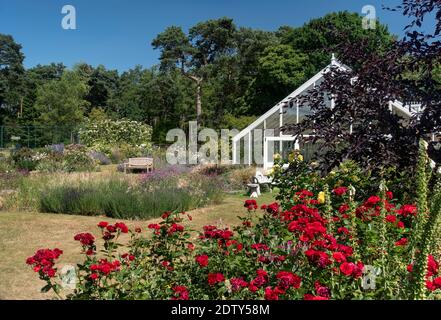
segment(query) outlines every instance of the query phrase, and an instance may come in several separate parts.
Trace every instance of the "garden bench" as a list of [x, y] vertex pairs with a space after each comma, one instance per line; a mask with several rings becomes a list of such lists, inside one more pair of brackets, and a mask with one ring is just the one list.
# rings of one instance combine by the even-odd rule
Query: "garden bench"
[[262, 174], [260, 171], [256, 171], [256, 175], [252, 178], [252, 183], [254, 184], [258, 184], [260, 190], [260, 186], [262, 186], [267, 185], [270, 190], [272, 193], [272, 188], [275, 184], [273, 182], [272, 178]]
[[259, 198], [257, 197], [261, 194], [260, 191], [260, 185], [258, 184], [250, 183], [252, 184], [247, 184], [248, 188], [248, 191], [250, 195], [250, 198]]
[[129, 170], [138, 169], [143, 169], [149, 172], [153, 171], [153, 159], [151, 158], [129, 158], [128, 162], [124, 164], [124, 171], [126, 174]]

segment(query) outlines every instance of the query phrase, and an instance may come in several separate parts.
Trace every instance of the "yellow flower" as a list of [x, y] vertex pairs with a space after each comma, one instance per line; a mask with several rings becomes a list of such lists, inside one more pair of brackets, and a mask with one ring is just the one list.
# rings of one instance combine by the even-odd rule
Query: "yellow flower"
[[277, 154], [274, 154], [273, 159], [276, 160], [280, 160], [281, 159], [281, 155], [279, 153], [275, 153]]
[[293, 151], [289, 154], [288, 158], [289, 162], [294, 162], [292, 161], [296, 160], [300, 162], [304, 160], [303, 156], [296, 150], [294, 151]]
[[317, 198], [319, 204], [321, 204], [325, 203], [325, 194], [322, 190], [320, 193], [319, 191], [318, 198], [318, 200]]

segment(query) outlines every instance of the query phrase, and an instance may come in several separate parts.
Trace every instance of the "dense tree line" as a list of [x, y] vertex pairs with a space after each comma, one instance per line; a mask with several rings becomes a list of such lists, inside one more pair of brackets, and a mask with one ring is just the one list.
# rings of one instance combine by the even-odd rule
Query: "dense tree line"
[[330, 52], [340, 55], [342, 48], [338, 45], [345, 41], [365, 41], [365, 50], [380, 52], [390, 47], [394, 39], [385, 26], [378, 23], [376, 30], [363, 30], [362, 17], [355, 13], [339, 12], [315, 19], [298, 28], [283, 26], [272, 32], [236, 26], [231, 18], [222, 18], [198, 23], [187, 32], [176, 26], [168, 27], [153, 40], [151, 45], [160, 52], [160, 63], [148, 69], [138, 66], [121, 73], [101, 65], [95, 67], [85, 64], [78, 64], [69, 71], [61, 62], [25, 69], [23, 65], [24, 55], [12, 36], [0, 34], [0, 125], [56, 127], [73, 131], [86, 118], [102, 117], [131, 119], [150, 124], [154, 129], [153, 137], [156, 142], [163, 142], [168, 128], [184, 127], [188, 121], [198, 119], [202, 125], [216, 128], [225, 127], [241, 129], [330, 62]]

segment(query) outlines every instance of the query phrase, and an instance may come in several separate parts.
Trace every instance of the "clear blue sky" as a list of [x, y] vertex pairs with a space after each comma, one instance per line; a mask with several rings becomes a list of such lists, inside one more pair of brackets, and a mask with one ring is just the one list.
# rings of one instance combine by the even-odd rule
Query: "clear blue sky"
[[[369, 4], [374, 5], [377, 10], [377, 15], [382, 22], [387, 24], [393, 33], [403, 35], [402, 30], [407, 21], [400, 14], [381, 10], [381, 4], [392, 5], [402, 2], [397, 0], [233, 0], [121, 0], [0, 0], [0, 33], [11, 34], [23, 47], [26, 67], [53, 62], [62, 62], [69, 67], [78, 62], [86, 62], [95, 66], [101, 64], [111, 69], [126, 70], [138, 64], [148, 67], [158, 63], [159, 53], [152, 48], [150, 44], [153, 38], [168, 26], [173, 25], [181, 26], [186, 30], [197, 22], [224, 16], [232, 17], [237, 25], [266, 30], [277, 30], [280, 25], [300, 26], [312, 18], [321, 16], [334, 11], [347, 10], [360, 13], [363, 6]], [[62, 13], [61, 8], [67, 4], [75, 5], [77, 13], [77, 30], [65, 30], [61, 28]]]

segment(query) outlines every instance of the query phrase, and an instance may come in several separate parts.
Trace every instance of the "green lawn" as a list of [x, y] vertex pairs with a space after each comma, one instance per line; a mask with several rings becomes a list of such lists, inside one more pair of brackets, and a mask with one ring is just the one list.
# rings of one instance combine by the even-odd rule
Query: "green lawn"
[[[96, 224], [100, 221], [105, 220], [111, 222], [116, 221], [105, 217], [92, 217], [68, 215], [21, 212], [0, 212], [0, 299], [46, 299], [54, 297], [49, 294], [38, 293], [43, 284], [25, 263], [26, 258], [31, 255], [39, 248], [51, 248], [58, 247], [64, 251], [59, 264], [75, 264], [81, 257], [79, 253], [81, 247], [72, 237], [79, 232], [90, 232], [97, 235]], [[205, 225], [210, 224], [221, 226], [232, 226], [239, 222], [237, 216], [246, 213], [242, 203], [249, 197], [237, 195], [227, 195], [221, 204], [195, 210], [189, 212], [194, 219], [188, 223], [192, 229], [199, 230]], [[131, 227], [140, 226], [145, 230], [148, 224], [159, 219], [140, 221], [124, 221]], [[259, 205], [274, 201], [274, 194], [266, 193], [257, 199]]]

